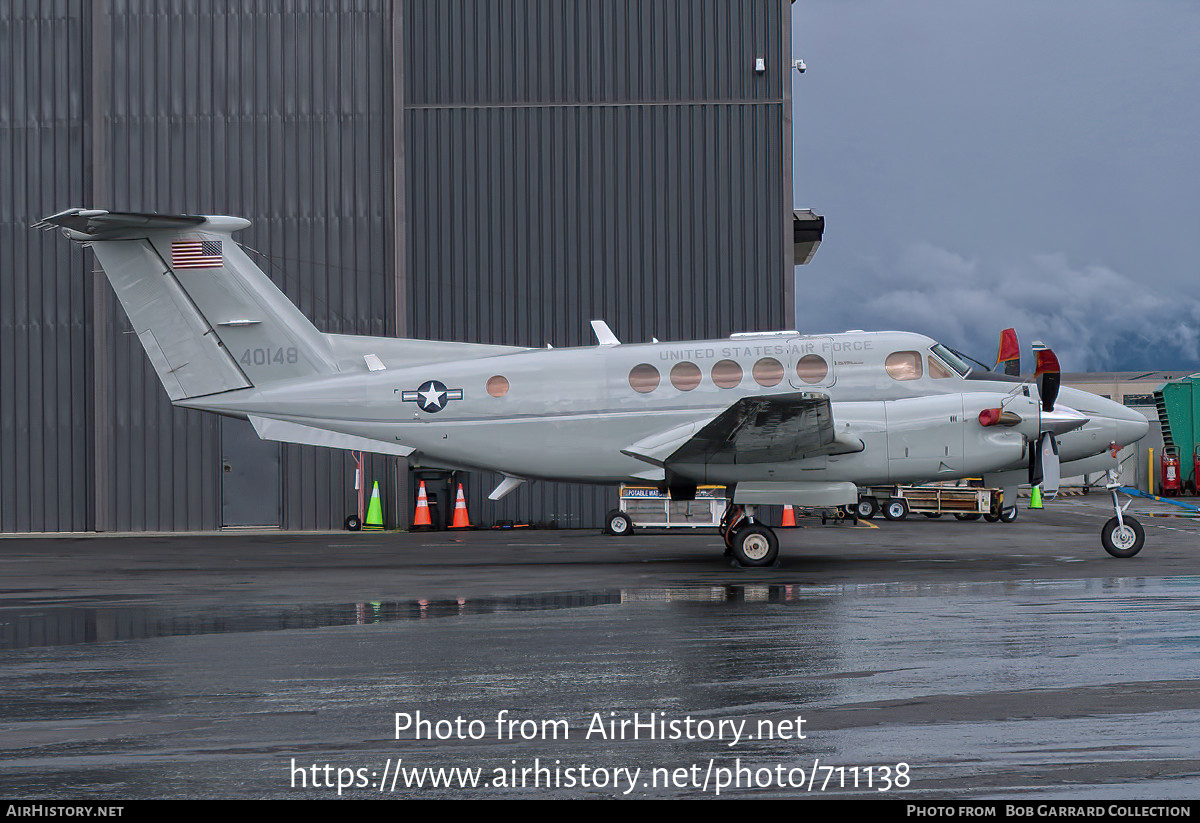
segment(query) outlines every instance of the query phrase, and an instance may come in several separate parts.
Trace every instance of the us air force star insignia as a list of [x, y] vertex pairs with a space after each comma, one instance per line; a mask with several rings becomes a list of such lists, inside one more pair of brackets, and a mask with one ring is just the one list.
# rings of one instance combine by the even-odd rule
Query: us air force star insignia
[[463, 400], [463, 391], [459, 389], [448, 389], [441, 381], [429, 380], [420, 385], [416, 391], [403, 391], [401, 397], [402, 401], [409, 402], [416, 402], [421, 409], [430, 413], [435, 413], [443, 409], [450, 400]]

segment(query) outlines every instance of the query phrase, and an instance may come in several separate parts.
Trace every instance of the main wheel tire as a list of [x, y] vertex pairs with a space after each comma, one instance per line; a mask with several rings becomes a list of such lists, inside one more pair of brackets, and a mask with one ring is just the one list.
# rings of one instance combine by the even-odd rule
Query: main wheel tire
[[604, 530], [605, 534], [616, 536], [626, 536], [632, 534], [633, 530], [633, 525], [631, 519], [624, 513], [619, 510], [612, 510], [607, 514]]
[[360, 519], [357, 515], [349, 515], [345, 520], [344, 526], [347, 531], [360, 531], [362, 527], [362, 523]]
[[983, 515], [983, 517], [987, 522], [992, 523], [999, 522], [1000, 518], [999, 514], [988, 513]]
[[981, 515], [976, 512], [969, 512], [967, 513], [956, 513], [955, 515], [956, 519], [963, 521], [974, 521], [979, 519]]
[[872, 519], [878, 514], [880, 509], [878, 501], [873, 497], [864, 497], [859, 499], [856, 509], [856, 513], [859, 518], [866, 519]]
[[769, 566], [774, 563], [778, 555], [779, 546], [778, 539], [773, 530], [760, 524], [751, 524], [738, 529], [733, 539], [732, 555], [742, 566], [757, 567]]
[[1017, 520], [1019, 511], [1018, 506], [1012, 506], [1001, 508], [999, 515], [999, 521], [1006, 523], [1011, 523]]
[[1140, 522], [1130, 516], [1124, 516], [1122, 525], [1115, 516], [1107, 521], [1101, 531], [1102, 543], [1107, 553], [1116, 558], [1128, 558], [1138, 554], [1144, 545], [1145, 537], [1144, 529]]
[[883, 506], [882, 511], [885, 518], [890, 521], [900, 521], [905, 520], [909, 512], [908, 504], [901, 498], [892, 498]]

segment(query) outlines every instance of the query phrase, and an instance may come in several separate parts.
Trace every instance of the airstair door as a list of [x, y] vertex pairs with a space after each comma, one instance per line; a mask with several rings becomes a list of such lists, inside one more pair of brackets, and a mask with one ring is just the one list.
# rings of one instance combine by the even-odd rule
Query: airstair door
[[790, 338], [788, 349], [790, 353], [787, 370], [789, 383], [792, 387], [802, 390], [817, 390], [830, 387], [836, 382], [836, 363], [833, 355], [834, 343], [833, 339], [828, 337], [805, 337]]

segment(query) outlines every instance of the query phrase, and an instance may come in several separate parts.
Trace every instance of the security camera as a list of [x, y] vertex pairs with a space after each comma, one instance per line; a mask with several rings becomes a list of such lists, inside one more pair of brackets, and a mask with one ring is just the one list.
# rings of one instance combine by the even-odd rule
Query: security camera
[[798, 73], [804, 73], [806, 70], [806, 66], [805, 62], [801, 59], [795, 59], [792, 64], [795, 69]]

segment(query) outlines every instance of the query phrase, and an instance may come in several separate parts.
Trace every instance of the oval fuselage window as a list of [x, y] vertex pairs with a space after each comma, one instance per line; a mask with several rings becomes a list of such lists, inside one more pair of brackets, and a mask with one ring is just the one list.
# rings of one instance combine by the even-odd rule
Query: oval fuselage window
[[777, 385], [782, 381], [784, 374], [784, 368], [780, 361], [771, 357], [765, 357], [755, 362], [752, 372], [755, 382], [764, 387], [771, 387]]
[[741, 366], [733, 360], [722, 360], [713, 365], [711, 375], [714, 383], [721, 388], [732, 388], [739, 385], [743, 374]]
[[629, 374], [629, 386], [639, 393], [652, 393], [660, 384], [660, 375], [657, 369], [652, 365], [643, 363], [632, 368]]
[[681, 391], [690, 391], [698, 387], [702, 378], [701, 370], [695, 364], [688, 362], [681, 362], [672, 367], [670, 374], [670, 379], [673, 386]]
[[814, 354], [810, 354], [803, 357], [797, 362], [796, 371], [797, 375], [803, 382], [813, 384], [822, 382], [828, 374], [828, 365], [824, 358]]
[[488, 379], [486, 386], [486, 390], [489, 395], [493, 397], [504, 397], [508, 392], [510, 387], [509, 382], [504, 376], [497, 375]]

